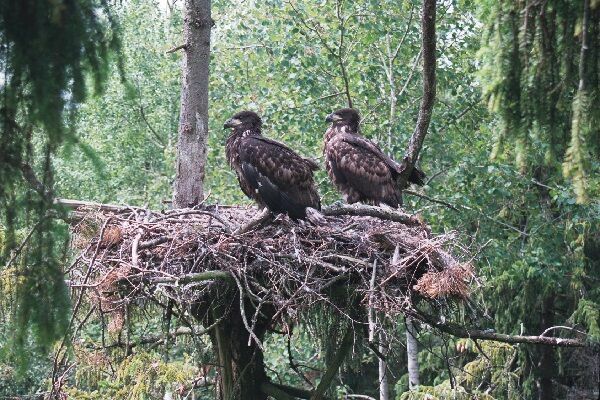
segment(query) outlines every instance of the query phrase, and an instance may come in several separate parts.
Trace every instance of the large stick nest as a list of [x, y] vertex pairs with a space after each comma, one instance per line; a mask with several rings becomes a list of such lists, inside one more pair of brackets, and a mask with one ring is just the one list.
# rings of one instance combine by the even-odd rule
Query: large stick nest
[[[390, 315], [406, 312], [415, 297], [431, 301], [449, 298], [464, 299], [469, 296], [468, 283], [473, 277], [472, 267], [466, 259], [467, 255], [457, 243], [456, 234], [431, 235], [429, 228], [418, 219], [399, 212], [363, 206], [331, 209], [326, 224], [319, 226], [294, 222], [283, 216], [265, 221], [251, 229], [248, 220], [257, 212], [254, 208], [232, 207], [213, 207], [201, 210], [177, 210], [161, 213], [138, 209], [126, 209], [112, 212], [87, 210], [78, 224], [74, 226], [74, 246], [82, 250], [71, 271], [70, 286], [91, 289], [103, 312], [113, 312], [118, 315], [125, 302], [159, 291], [181, 302], [197, 302], [210, 296], [212, 288], [227, 280], [256, 304], [274, 305], [279, 317], [297, 317], [298, 313], [318, 303], [328, 303], [335, 288], [351, 288], [364, 304]], [[383, 218], [342, 214], [374, 214]]]

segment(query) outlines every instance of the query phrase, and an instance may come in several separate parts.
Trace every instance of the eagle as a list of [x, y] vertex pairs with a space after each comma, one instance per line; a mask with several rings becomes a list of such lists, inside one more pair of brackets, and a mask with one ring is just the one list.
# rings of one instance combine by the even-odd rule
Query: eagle
[[232, 128], [231, 133], [226, 142], [226, 160], [236, 174], [242, 191], [262, 208], [266, 207], [275, 214], [286, 214], [294, 220], [307, 218], [312, 221], [322, 221], [319, 212], [321, 205], [313, 174], [320, 167], [314, 161], [302, 157], [282, 143], [265, 137], [261, 133], [262, 121], [257, 113], [250, 111], [241, 111], [225, 122], [224, 128]]
[[[398, 179], [405, 167], [395, 161], [387, 155], [373, 142], [361, 136], [359, 130], [360, 115], [357, 110], [350, 108], [343, 108], [327, 116], [326, 121], [331, 123], [325, 134], [323, 151], [326, 162], [326, 170], [335, 187], [342, 193], [346, 202], [350, 204], [358, 202], [375, 205], [386, 204], [395, 208], [403, 204], [400, 185]], [[425, 173], [414, 167], [407, 181], [420, 185], [424, 184]]]

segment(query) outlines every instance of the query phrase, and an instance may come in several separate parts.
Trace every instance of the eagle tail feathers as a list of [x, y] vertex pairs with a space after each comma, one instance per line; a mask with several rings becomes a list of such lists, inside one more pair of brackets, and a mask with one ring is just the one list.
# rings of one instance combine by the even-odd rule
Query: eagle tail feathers
[[425, 173], [416, 167], [415, 166], [412, 170], [410, 175], [408, 181], [415, 184], [419, 186], [423, 186], [425, 183], [424, 178], [425, 180], [426, 176]]

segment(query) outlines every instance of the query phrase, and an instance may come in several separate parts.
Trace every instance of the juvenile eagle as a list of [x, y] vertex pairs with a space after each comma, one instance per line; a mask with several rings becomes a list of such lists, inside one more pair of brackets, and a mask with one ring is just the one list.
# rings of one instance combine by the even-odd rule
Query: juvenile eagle
[[276, 214], [287, 214], [293, 219], [302, 219], [313, 216], [318, 220], [318, 213], [314, 210], [320, 210], [320, 200], [313, 177], [313, 172], [318, 169], [318, 165], [313, 161], [302, 157], [282, 143], [263, 137], [261, 133], [262, 122], [260, 117], [252, 111], [241, 111], [225, 122], [224, 128], [233, 128], [226, 142], [226, 155], [227, 161], [236, 174], [242, 191], [250, 198], [256, 201], [260, 208], [266, 207]]
[[[377, 205], [384, 203], [395, 208], [402, 204], [401, 188], [398, 183], [398, 178], [404, 167], [385, 154], [376, 144], [360, 135], [359, 130], [360, 115], [356, 110], [349, 108], [343, 108], [327, 116], [326, 121], [332, 123], [325, 135], [324, 155], [326, 160], [326, 170], [335, 187], [341, 192], [347, 202], [351, 204], [358, 202]], [[424, 173], [414, 167], [408, 181], [423, 186]]]

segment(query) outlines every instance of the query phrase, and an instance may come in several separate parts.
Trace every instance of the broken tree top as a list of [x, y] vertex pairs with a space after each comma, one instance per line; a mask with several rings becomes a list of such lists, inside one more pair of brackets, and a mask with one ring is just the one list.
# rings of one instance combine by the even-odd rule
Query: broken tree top
[[391, 315], [410, 312], [414, 300], [436, 301], [451, 298], [460, 300], [468, 296], [468, 284], [474, 277], [470, 263], [463, 261], [469, 255], [458, 245], [455, 234], [432, 235], [429, 229], [420, 219], [397, 210], [361, 205], [333, 205], [322, 210], [328, 222], [320, 226], [294, 222], [285, 216], [274, 218], [253, 208], [212, 206], [197, 210], [191, 209], [156, 212], [140, 208], [65, 203], [76, 210], [77, 221], [72, 227], [74, 234], [73, 245], [81, 251], [71, 271], [70, 286], [93, 289], [93, 294], [104, 312], [118, 311], [124, 304], [149, 294], [148, 288], [163, 290], [169, 297], [182, 302], [199, 302], [211, 295], [211, 289], [226, 282], [257, 304], [273, 305], [277, 310], [275, 317], [295, 318], [303, 311], [318, 303], [331, 303], [333, 294], [343, 289], [351, 290], [361, 303]]

